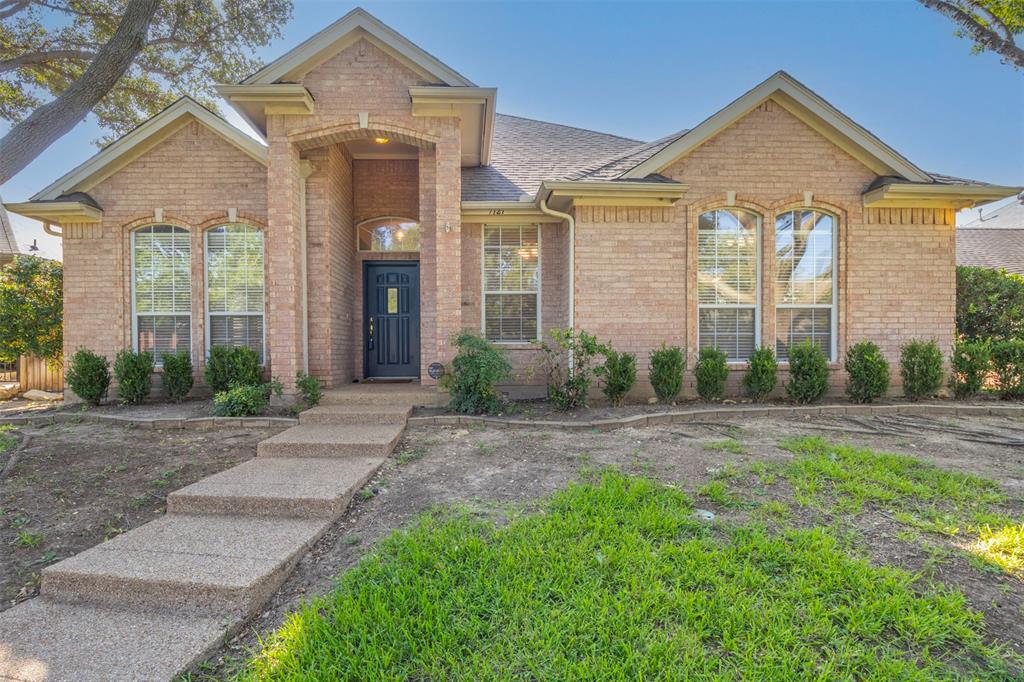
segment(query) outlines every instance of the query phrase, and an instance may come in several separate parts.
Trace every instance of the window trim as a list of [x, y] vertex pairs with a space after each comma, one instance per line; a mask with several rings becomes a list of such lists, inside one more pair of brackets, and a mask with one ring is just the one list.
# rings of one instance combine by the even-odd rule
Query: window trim
[[[355, 249], [357, 253], [374, 254], [417, 254], [422, 253], [420, 249], [413, 251], [375, 251], [371, 249], [364, 249], [360, 248], [360, 231], [363, 226], [369, 223], [380, 221], [389, 221], [411, 223], [415, 223], [420, 231], [421, 240], [423, 235], [422, 224], [419, 219], [394, 215], [383, 215], [369, 218], [359, 221], [355, 226]], [[420, 245], [422, 249], [422, 241]]]
[[[193, 254], [193, 231], [188, 227], [171, 222], [152, 222], [142, 225], [138, 225], [130, 230], [130, 248], [129, 252], [130, 270], [131, 345], [133, 352], [139, 353], [138, 320], [140, 314], [137, 310], [136, 299], [136, 266], [135, 262], [136, 242], [136, 236], [140, 231], [157, 226], [168, 226], [174, 229], [183, 231], [188, 236], [189, 250], [189, 282], [190, 304], [188, 313], [189, 337], [188, 348], [190, 359], [194, 361], [193, 343], [194, 339], [193, 318], [193, 292], [194, 284], [192, 280]], [[153, 361], [156, 368], [162, 367], [162, 358], [154, 356]], [[165, 313], [140, 313], [148, 317], [169, 316]], [[171, 317], [185, 316], [185, 314], [171, 313]]]
[[[697, 301], [696, 329], [697, 333], [697, 351], [700, 352], [700, 310], [705, 309], [754, 309], [753, 350], [755, 351], [761, 347], [762, 321], [762, 299], [763, 287], [762, 283], [763, 269], [762, 265], [763, 257], [763, 230], [764, 218], [762, 214], [755, 210], [740, 206], [715, 206], [697, 212], [694, 228], [697, 238], [696, 258], [697, 264], [695, 274], [699, 279], [700, 269], [700, 259], [699, 220], [702, 215], [716, 211], [728, 211], [743, 212], [756, 217], [754, 257], [755, 261], [755, 302], [753, 306], [746, 304], [701, 304], [699, 298], [699, 283], [694, 290]], [[749, 359], [727, 359], [727, 365], [734, 366], [745, 366]]]
[[204, 361], [208, 360], [211, 347], [211, 328], [210, 323], [211, 315], [209, 305], [209, 284], [208, 271], [209, 259], [208, 236], [213, 230], [230, 225], [243, 225], [257, 231], [261, 234], [263, 246], [263, 265], [264, 301], [262, 313], [246, 312], [219, 313], [216, 315], [227, 316], [263, 316], [262, 335], [262, 344], [263, 350], [260, 366], [265, 368], [268, 362], [269, 354], [267, 346], [267, 283], [266, 270], [267, 264], [266, 233], [264, 229], [250, 223], [242, 221], [235, 222], [224, 222], [213, 225], [203, 230], [203, 271], [204, 339]]
[[[830, 320], [831, 329], [830, 354], [828, 360], [830, 364], [838, 362], [838, 316], [839, 298], [838, 294], [839, 282], [838, 278], [839, 260], [839, 234], [841, 226], [840, 216], [834, 211], [815, 206], [802, 206], [779, 210], [774, 213], [774, 223], [773, 244], [777, 244], [777, 219], [784, 214], [808, 210], [827, 215], [833, 218], [832, 243], [832, 304], [781, 304], [775, 303], [773, 312], [776, 324], [775, 333], [776, 338], [772, 340], [772, 345], [777, 353], [778, 331], [778, 309], [831, 309]], [[773, 272], [778, 272], [777, 252], [773, 247]], [[779, 283], [777, 275], [773, 284], [773, 291], [777, 291]], [[789, 366], [789, 360], [779, 360], [780, 365]]]
[[[543, 338], [542, 325], [543, 255], [543, 233], [542, 224], [526, 223], [504, 224], [487, 223], [481, 225], [480, 232], [480, 302], [480, 332], [482, 337], [492, 344], [511, 346], [534, 345]], [[517, 295], [536, 294], [536, 321], [537, 337], [533, 339], [509, 340], [491, 340], [487, 338], [486, 325], [486, 301], [488, 293], [485, 272], [486, 240], [485, 233], [488, 226], [500, 229], [516, 227], [520, 229], [532, 226], [537, 228], [537, 246], [538, 250], [537, 261], [538, 274], [536, 291], [490, 291], [492, 295], [508, 294]]]

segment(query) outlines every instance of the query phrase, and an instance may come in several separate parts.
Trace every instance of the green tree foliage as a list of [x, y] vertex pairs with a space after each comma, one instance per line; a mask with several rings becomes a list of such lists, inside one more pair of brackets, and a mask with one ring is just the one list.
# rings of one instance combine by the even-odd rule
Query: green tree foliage
[[33, 256], [16, 256], [14, 261], [0, 271], [0, 361], [12, 362], [22, 355], [33, 355], [59, 363], [62, 359], [63, 336], [62, 332], [63, 314], [62, 263]]
[[980, 392], [991, 365], [991, 350], [989, 342], [963, 341], [954, 344], [950, 359], [951, 369], [949, 384], [955, 396], [959, 399], [965, 399], [972, 398]]
[[993, 269], [960, 265], [957, 269], [957, 286], [956, 319], [958, 334], [965, 339], [975, 341], [994, 339], [1024, 338], [1024, 277]]
[[1000, 397], [1004, 399], [1017, 399], [1024, 398], [1024, 340], [1018, 339], [1010, 339], [994, 342], [991, 347], [992, 368], [996, 375], [996, 388]]
[[960, 27], [956, 33], [960, 37], [973, 40], [973, 53], [992, 51], [1000, 55], [1003, 63], [1010, 64], [1019, 69], [1024, 68], [1024, 48], [1019, 43], [1020, 36], [1024, 33], [1024, 0], [918, 0], [924, 5], [937, 11], [951, 19]]
[[[17, 173], [27, 162], [92, 111], [110, 139], [123, 135], [185, 93], [206, 105], [216, 109], [214, 83], [235, 82], [259, 69], [260, 63], [252, 53], [281, 35], [280, 28], [291, 18], [292, 0], [166, 0], [143, 2], [136, 0], [0, 0], [0, 117], [13, 127], [0, 141], [5, 158], [0, 165], [0, 183]], [[31, 123], [31, 131], [19, 127], [20, 123]]]

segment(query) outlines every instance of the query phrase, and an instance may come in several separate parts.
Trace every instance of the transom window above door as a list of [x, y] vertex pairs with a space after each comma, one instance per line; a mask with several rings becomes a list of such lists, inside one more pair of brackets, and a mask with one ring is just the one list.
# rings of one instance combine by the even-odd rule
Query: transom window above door
[[379, 217], [360, 222], [357, 227], [359, 251], [368, 252], [418, 252], [420, 248], [420, 223], [412, 219], [397, 217]]

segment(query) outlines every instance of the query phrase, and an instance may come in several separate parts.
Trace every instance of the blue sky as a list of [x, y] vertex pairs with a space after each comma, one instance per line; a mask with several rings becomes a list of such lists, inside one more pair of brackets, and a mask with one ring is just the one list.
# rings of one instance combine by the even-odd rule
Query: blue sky
[[[1000, 63], [994, 54], [970, 55], [970, 43], [954, 36], [954, 24], [911, 0], [836, 2], [762, 2], [559, 3], [364, 2], [361, 6], [479, 85], [498, 87], [498, 111], [605, 131], [646, 140], [695, 125], [780, 68], [786, 70], [924, 169], [1009, 185], [1024, 185], [1024, 73]], [[98, 128], [88, 119], [0, 189], [4, 201], [22, 201], [94, 153]], [[284, 30], [284, 37], [260, 54], [269, 61], [356, 6], [348, 3], [296, 0], [293, 20]], [[18, 241], [24, 246], [37, 238], [46, 255], [59, 255], [59, 241], [45, 237], [39, 224], [13, 215]]]

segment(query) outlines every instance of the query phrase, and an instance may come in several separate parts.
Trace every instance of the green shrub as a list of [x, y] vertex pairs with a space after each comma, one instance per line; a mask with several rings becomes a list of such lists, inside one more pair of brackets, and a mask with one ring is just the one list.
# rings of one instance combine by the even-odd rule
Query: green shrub
[[650, 372], [649, 379], [658, 401], [664, 403], [671, 403], [675, 401], [682, 389], [686, 364], [686, 356], [684, 351], [675, 345], [670, 347], [663, 343], [661, 347], [651, 351], [649, 356]]
[[[576, 333], [573, 329], [550, 329], [551, 344], [546, 342], [542, 344], [548, 376], [548, 396], [557, 409], [564, 411], [576, 408], [586, 407], [588, 394], [592, 379], [593, 369], [592, 364], [595, 356], [608, 349], [598, 342], [596, 337], [583, 330]], [[574, 359], [571, 364], [568, 360], [570, 355]]]
[[956, 398], [961, 399], [971, 398], [980, 392], [991, 365], [991, 350], [988, 342], [976, 341], [961, 341], [954, 344], [950, 360], [951, 370], [949, 384]]
[[261, 414], [265, 411], [269, 403], [270, 391], [268, 384], [249, 385], [237, 384], [225, 391], [216, 393], [213, 398], [213, 414], [217, 416], [234, 417], [253, 416]]
[[99, 405], [106, 397], [111, 380], [108, 360], [104, 357], [100, 356], [85, 348], [79, 348], [72, 356], [65, 372], [65, 378], [69, 386], [76, 395], [84, 401], [93, 405]]
[[705, 347], [700, 349], [694, 372], [696, 377], [698, 395], [705, 400], [719, 400], [724, 394], [729, 371], [727, 365], [727, 354], [716, 347]]
[[911, 400], [917, 400], [923, 397], [929, 397], [935, 395], [941, 387], [943, 382], [942, 354], [935, 340], [926, 341], [914, 340], [902, 346], [900, 361], [904, 395]]
[[778, 365], [774, 351], [771, 347], [766, 346], [757, 348], [748, 360], [746, 371], [742, 379], [742, 385], [747, 395], [756, 401], [764, 400], [775, 389], [777, 382], [777, 373]]
[[205, 381], [214, 393], [225, 392], [234, 385], [259, 385], [263, 383], [262, 376], [258, 355], [252, 350], [247, 347], [214, 346], [210, 350], [204, 373]]
[[459, 351], [452, 362], [451, 371], [442, 378], [442, 386], [449, 391], [450, 398], [449, 407], [456, 412], [470, 414], [492, 414], [501, 410], [504, 403], [501, 395], [497, 388], [498, 383], [509, 379], [511, 375], [511, 366], [504, 351], [495, 346], [479, 335], [467, 330], [458, 333], [452, 341]]
[[136, 352], [125, 349], [117, 353], [114, 364], [114, 376], [118, 385], [118, 397], [122, 403], [134, 405], [142, 403], [150, 394], [154, 362], [152, 354], [147, 351]]
[[998, 340], [1024, 337], [1024, 277], [994, 269], [966, 266], [958, 266], [957, 271], [956, 321], [958, 334], [968, 341]]
[[163, 368], [163, 385], [169, 399], [174, 402], [180, 402], [186, 398], [193, 386], [193, 367], [191, 359], [191, 353], [187, 350], [182, 350], [175, 353], [167, 353], [162, 356]]
[[608, 347], [605, 352], [605, 363], [595, 368], [595, 373], [602, 381], [602, 391], [612, 406], [620, 405], [635, 383], [636, 375], [636, 358], [635, 354], [625, 352], [620, 353]]
[[319, 404], [322, 397], [322, 388], [318, 378], [299, 371], [296, 376], [296, 386], [299, 392], [302, 401], [307, 407], [312, 408]]
[[787, 396], [798, 403], [804, 404], [818, 401], [827, 393], [829, 386], [828, 380], [829, 376], [828, 361], [823, 351], [819, 345], [808, 339], [802, 342], [790, 346], [788, 350], [789, 360], [790, 378], [786, 385]]
[[869, 341], [862, 341], [853, 345], [846, 352], [845, 369], [848, 375], [848, 381], [846, 391], [851, 400], [858, 403], [869, 403], [885, 395], [890, 385], [890, 366], [877, 345]]
[[1016, 399], [1024, 397], [1024, 340], [1018, 339], [995, 341], [991, 347], [992, 368], [996, 376], [996, 388], [999, 396], [1005, 399]]

